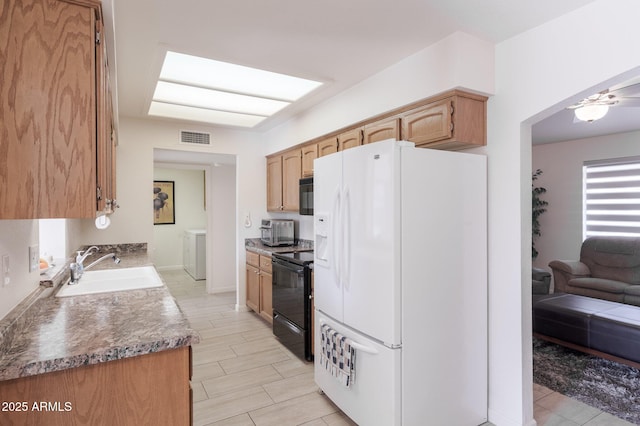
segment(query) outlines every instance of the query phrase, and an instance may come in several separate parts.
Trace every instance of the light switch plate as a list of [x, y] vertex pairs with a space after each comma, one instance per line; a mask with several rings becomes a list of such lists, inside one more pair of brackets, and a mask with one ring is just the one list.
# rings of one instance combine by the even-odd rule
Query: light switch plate
[[33, 272], [39, 270], [39, 246], [37, 245], [33, 245], [29, 247], [29, 272]]

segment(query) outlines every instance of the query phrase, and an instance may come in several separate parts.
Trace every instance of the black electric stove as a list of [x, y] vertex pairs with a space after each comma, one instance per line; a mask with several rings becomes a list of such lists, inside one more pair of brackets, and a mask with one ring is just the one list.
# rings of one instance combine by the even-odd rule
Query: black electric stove
[[272, 300], [273, 306], [273, 332], [286, 347], [299, 357], [309, 361], [313, 360], [311, 344], [312, 337], [311, 310], [311, 272], [314, 256], [312, 251], [307, 252], [285, 253], [276, 253], [272, 254], [273, 286]]
[[299, 251], [301, 252], [287, 253], [273, 253], [272, 258], [274, 257], [287, 262], [302, 266], [306, 266], [312, 264], [314, 260], [314, 251]]

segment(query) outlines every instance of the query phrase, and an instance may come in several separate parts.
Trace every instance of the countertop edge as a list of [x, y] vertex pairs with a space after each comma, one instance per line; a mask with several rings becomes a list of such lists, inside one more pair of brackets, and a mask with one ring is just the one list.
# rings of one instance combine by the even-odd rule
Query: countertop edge
[[134, 350], [128, 347], [121, 347], [106, 349], [105, 351], [47, 360], [35, 362], [27, 364], [22, 367], [12, 366], [0, 372], [0, 381], [5, 381], [70, 369], [140, 356], [179, 348], [199, 343], [199, 337], [196, 335], [188, 335], [170, 339], [136, 345]]
[[301, 239], [297, 240], [297, 244], [290, 246], [273, 246], [273, 247], [263, 244], [260, 238], [247, 238], [245, 241], [245, 249], [252, 252], [270, 257], [274, 253], [287, 253], [303, 251], [313, 251], [314, 247], [314, 242], [311, 240], [307, 240]]

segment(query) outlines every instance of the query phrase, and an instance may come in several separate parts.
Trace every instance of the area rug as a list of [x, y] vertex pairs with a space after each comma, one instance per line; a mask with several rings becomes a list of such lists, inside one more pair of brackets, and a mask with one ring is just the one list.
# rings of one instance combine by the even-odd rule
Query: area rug
[[640, 370], [635, 368], [563, 347], [534, 337], [533, 342], [533, 372], [534, 382], [541, 385], [632, 423], [640, 425]]

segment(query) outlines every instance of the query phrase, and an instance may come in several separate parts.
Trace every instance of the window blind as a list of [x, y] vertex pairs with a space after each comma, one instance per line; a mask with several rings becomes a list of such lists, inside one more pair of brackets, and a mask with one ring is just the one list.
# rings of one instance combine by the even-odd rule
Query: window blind
[[624, 236], [640, 236], [640, 157], [628, 157], [628, 158], [589, 162], [585, 162], [583, 167], [584, 199], [584, 209], [583, 232], [584, 238], [599, 235]]

